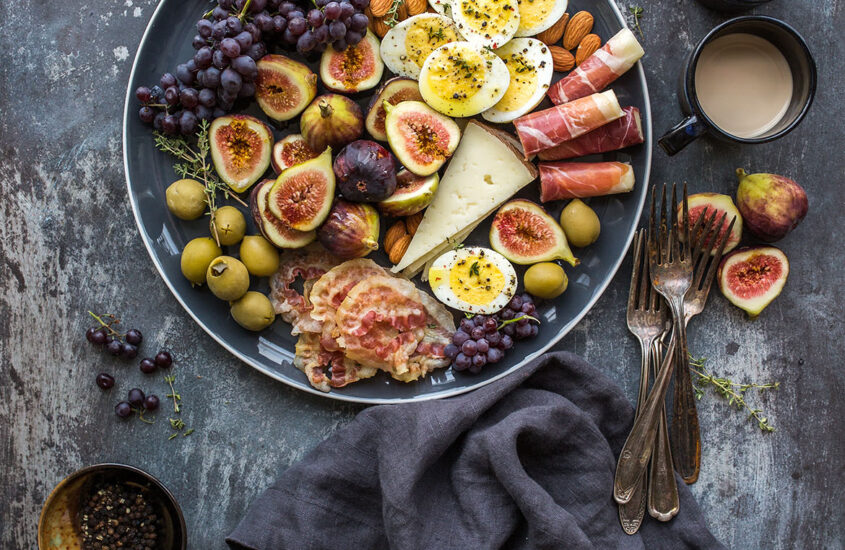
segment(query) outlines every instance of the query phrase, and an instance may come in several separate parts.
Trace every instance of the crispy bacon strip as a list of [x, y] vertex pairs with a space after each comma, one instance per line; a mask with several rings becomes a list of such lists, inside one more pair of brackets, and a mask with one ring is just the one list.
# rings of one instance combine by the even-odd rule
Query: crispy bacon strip
[[633, 33], [628, 29], [624, 29], [613, 37], [602, 47], [585, 60], [575, 69], [566, 76], [550, 87], [547, 93], [551, 100], [556, 104], [563, 104], [589, 95], [602, 90], [626, 72], [644, 55], [644, 51]]
[[623, 112], [613, 90], [595, 94], [561, 105], [526, 115], [515, 120], [514, 124], [526, 158], [545, 149], [551, 148], [596, 129], [623, 116]]
[[[319, 246], [310, 246], [303, 249], [289, 250], [283, 253], [279, 269], [270, 280], [270, 297], [276, 313], [280, 315], [284, 321], [293, 325], [292, 334], [296, 335], [305, 332], [320, 332], [322, 328], [321, 323], [310, 316], [312, 306], [307, 295], [314, 282], [340, 261]], [[291, 287], [299, 276], [304, 280], [304, 293], [301, 294]]]
[[630, 164], [617, 162], [580, 163], [578, 162], [539, 163], [541, 183], [541, 201], [545, 202], [562, 199], [592, 197], [627, 192], [633, 189], [635, 182], [634, 172]]
[[635, 107], [625, 107], [623, 110], [624, 116], [599, 128], [572, 140], [561, 144], [555, 147], [538, 152], [539, 159], [544, 161], [561, 160], [622, 149], [631, 146], [643, 143], [644, 137], [642, 130], [640, 110]]
[[[328, 392], [332, 388], [339, 388], [362, 379], [376, 375], [377, 369], [364, 366], [344, 356], [343, 352], [333, 352], [325, 350], [321, 345], [319, 334], [306, 332], [300, 335], [296, 345], [295, 366], [304, 372], [312, 386], [321, 391]], [[326, 373], [330, 367], [330, 373]]]

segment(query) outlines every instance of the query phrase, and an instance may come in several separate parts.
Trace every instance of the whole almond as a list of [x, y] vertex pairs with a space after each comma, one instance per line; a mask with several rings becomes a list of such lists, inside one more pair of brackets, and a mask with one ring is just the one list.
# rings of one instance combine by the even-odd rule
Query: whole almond
[[575, 58], [569, 51], [559, 46], [553, 45], [549, 47], [552, 57], [554, 71], [561, 72], [565, 72], [571, 70], [575, 65]]
[[594, 22], [593, 16], [588, 12], [584, 11], [580, 11], [571, 18], [566, 27], [563, 37], [563, 47], [568, 50], [573, 50], [578, 46], [585, 36], [591, 32]]
[[428, 5], [427, 0], [406, 0], [406, 4], [409, 16], [412, 16], [420, 14], [426, 11]]
[[369, 7], [374, 17], [382, 17], [387, 14], [394, 0], [371, 0]]
[[601, 38], [596, 34], [587, 34], [582, 40], [578, 46], [575, 56], [575, 61], [576, 65], [580, 65], [585, 60], [598, 50], [601, 46]]
[[536, 38], [541, 41], [550, 46], [554, 45], [562, 38], [565, 29], [569, 20], [569, 13], [564, 13], [562, 17], [550, 28], [536, 35]]
[[397, 16], [396, 18], [398, 22], [404, 21], [409, 15], [409, 11], [405, 0], [400, 0], [400, 2], [397, 11]]
[[378, 17], [374, 17], [372, 21], [373, 27], [373, 31], [379, 38], [383, 38], [390, 29], [390, 27], [385, 23], [383, 18]]
[[389, 252], [389, 260], [395, 265], [399, 263], [406, 252], [412, 239], [411, 234], [406, 234], [397, 241]]
[[414, 214], [405, 218], [405, 224], [409, 233], [412, 235], [415, 235], [420, 224], [423, 218], [423, 212], [418, 212]]
[[383, 245], [383, 249], [389, 254], [396, 242], [402, 237], [408, 234], [404, 220], [399, 220], [389, 227], [385, 234]]

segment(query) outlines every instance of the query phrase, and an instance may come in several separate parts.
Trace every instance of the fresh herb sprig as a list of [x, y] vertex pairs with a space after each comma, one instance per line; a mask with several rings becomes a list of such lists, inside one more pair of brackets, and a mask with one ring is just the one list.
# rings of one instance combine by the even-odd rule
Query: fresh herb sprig
[[640, 24], [640, 18], [642, 17], [644, 10], [641, 6], [633, 6], [629, 7], [629, 11], [634, 19], [635, 26], [642, 39], [644, 36]]
[[694, 382], [693, 387], [697, 398], [701, 399], [704, 394], [706, 385], [712, 387], [714, 392], [728, 401], [728, 405], [739, 410], [746, 410], [749, 414], [749, 418], [756, 422], [760, 430], [766, 433], [775, 431], [774, 427], [764, 414], [762, 409], [750, 407], [745, 398], [748, 391], [753, 389], [762, 392], [779, 389], [780, 382], [760, 384], [754, 383], [737, 383], [728, 378], [717, 377], [706, 368], [706, 358], [694, 358], [690, 355], [690, 368], [697, 378]]
[[207, 215], [211, 217], [211, 231], [219, 246], [219, 236], [214, 220], [214, 214], [217, 209], [217, 193], [222, 192], [225, 199], [233, 198], [245, 207], [248, 206], [222, 182], [216, 172], [210, 160], [209, 123], [203, 119], [196, 135], [196, 146], [192, 146], [184, 137], [168, 136], [158, 132], [154, 132], [155, 140], [155, 146], [161, 151], [171, 154], [179, 161], [174, 164], [174, 170], [182, 179], [193, 179], [204, 185], [205, 191], [205, 199], [208, 209]]
[[391, 28], [395, 26], [399, 22], [398, 17], [398, 11], [400, 7], [404, 0], [393, 0], [391, 6], [383, 17], [383, 21], [387, 27]]

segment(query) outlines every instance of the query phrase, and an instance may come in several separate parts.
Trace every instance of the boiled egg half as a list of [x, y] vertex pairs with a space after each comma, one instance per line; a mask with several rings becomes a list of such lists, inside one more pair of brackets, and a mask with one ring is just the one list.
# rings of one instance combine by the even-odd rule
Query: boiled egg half
[[415, 79], [418, 78], [424, 62], [431, 52], [444, 44], [461, 40], [455, 25], [450, 19], [441, 15], [429, 13], [424, 13], [409, 18], [399, 23], [389, 30], [382, 40], [380, 47], [380, 55], [386, 66], [395, 74]]
[[480, 314], [492, 314], [504, 308], [515, 294], [517, 287], [517, 277], [514, 267], [504, 256], [490, 249], [478, 247], [453, 250], [444, 254], [437, 259], [429, 270], [429, 282], [435, 296], [447, 306], [469, 313]]
[[531, 38], [514, 38], [494, 53], [503, 60], [510, 74], [509, 85], [503, 97], [492, 107], [481, 114], [484, 119], [496, 123], [510, 122], [534, 109], [543, 99], [549, 87], [553, 74], [553, 60], [548, 46], [541, 41]]
[[524, 37], [533, 36], [553, 26], [563, 15], [566, 11], [568, 4], [568, 0], [518, 0], [518, 9], [520, 16], [519, 26], [515, 34], [518, 37]]
[[461, 35], [468, 41], [479, 46], [483, 46], [495, 49], [503, 45], [511, 39], [518, 30], [520, 19], [517, 0], [451, 0], [451, 13]]
[[465, 42], [454, 42], [444, 45], [435, 50], [426, 58], [419, 76], [419, 86], [422, 97], [429, 106], [443, 114], [454, 117], [469, 117], [485, 111], [497, 103], [503, 96], [508, 88], [510, 76], [504, 62], [490, 50]]

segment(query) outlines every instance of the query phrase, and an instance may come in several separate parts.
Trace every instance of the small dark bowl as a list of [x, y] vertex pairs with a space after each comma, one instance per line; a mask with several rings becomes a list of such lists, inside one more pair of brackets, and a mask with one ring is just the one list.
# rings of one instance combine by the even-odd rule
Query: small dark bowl
[[60, 550], [78, 548], [81, 543], [77, 517], [80, 495], [95, 483], [105, 480], [128, 483], [147, 492], [162, 521], [163, 544], [158, 547], [164, 550], [185, 550], [187, 546], [187, 530], [182, 511], [174, 497], [166, 487], [153, 476], [137, 468], [126, 465], [106, 463], [85, 467], [75, 472], [64, 479], [55, 487], [46, 500], [41, 512], [38, 525], [38, 550]]
[[714, 10], [726, 12], [736, 12], [745, 11], [764, 4], [771, 0], [697, 0], [702, 4], [707, 7]]

